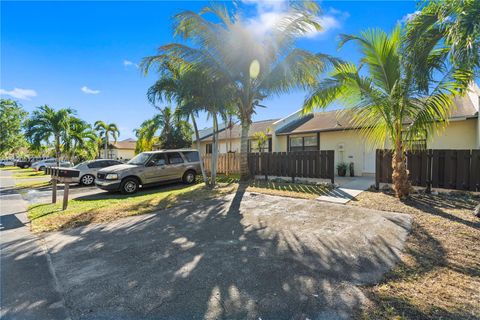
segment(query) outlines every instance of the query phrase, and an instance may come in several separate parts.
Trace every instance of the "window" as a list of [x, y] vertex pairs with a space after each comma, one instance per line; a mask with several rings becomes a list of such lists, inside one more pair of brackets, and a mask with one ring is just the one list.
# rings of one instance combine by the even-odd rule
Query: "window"
[[298, 151], [314, 151], [319, 150], [318, 145], [317, 136], [309, 136], [305, 137], [290, 137], [289, 140], [289, 151], [293, 152]]
[[189, 163], [190, 162], [198, 162], [199, 160], [199, 155], [197, 151], [186, 151], [188, 152], [183, 152], [183, 154]]
[[304, 150], [307, 151], [314, 151], [318, 150], [317, 145], [317, 137], [315, 136], [310, 136], [308, 137], [304, 137]]
[[291, 137], [290, 140], [290, 151], [294, 152], [295, 151], [303, 151], [303, 138], [301, 137]]
[[167, 153], [168, 163], [169, 164], [177, 164], [182, 163], [184, 162], [180, 154], [181, 153], [176, 152], [174, 153]]
[[107, 166], [108, 161], [94, 161], [94, 162], [87, 164], [88, 168], [102, 168]]
[[153, 166], [161, 166], [166, 164], [165, 155], [162, 153], [158, 153], [160, 154], [154, 154], [150, 160], [148, 161], [148, 165]]
[[212, 145], [211, 143], [207, 143], [206, 146], [206, 154], [211, 154], [213, 149]]

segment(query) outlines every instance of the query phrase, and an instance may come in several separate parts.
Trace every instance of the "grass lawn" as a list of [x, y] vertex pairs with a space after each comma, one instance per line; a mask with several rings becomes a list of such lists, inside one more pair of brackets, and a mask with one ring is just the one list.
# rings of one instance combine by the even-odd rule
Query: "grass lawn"
[[11, 170], [15, 179], [25, 179], [39, 177], [49, 177], [42, 171], [36, 171], [30, 168], [26, 168], [28, 169], [21, 169], [17, 171]]
[[236, 185], [231, 184], [211, 190], [206, 188], [202, 184], [198, 184], [188, 187], [181, 185], [177, 185], [168, 187], [148, 189], [137, 194], [133, 195], [111, 194], [105, 193], [97, 195], [83, 197], [70, 200], [67, 210], [61, 211], [61, 200], [56, 204], [41, 204], [31, 206], [28, 211], [28, 217], [31, 221], [31, 227], [33, 232], [40, 232], [60, 230], [79, 226], [91, 223], [98, 223], [111, 221], [124, 217], [148, 213], [180, 204], [184, 201], [191, 201], [202, 200], [232, 192], [236, 189]]
[[29, 181], [19, 181], [21, 182], [15, 181], [15, 189], [19, 190], [20, 192], [23, 190], [27, 189], [31, 189], [44, 188], [49, 186], [50, 184], [50, 180], [48, 179], [49, 180]]
[[401, 202], [388, 192], [365, 192], [358, 196], [358, 201], [349, 203], [353, 205], [381, 210], [409, 213], [415, 219], [401, 261], [387, 276], [382, 283], [364, 289], [372, 304], [363, 315], [363, 319], [480, 319], [480, 220], [471, 213], [480, 200], [480, 197], [459, 193], [451, 195], [445, 194], [433, 195], [415, 194], [408, 200]]
[[[27, 170], [27, 169], [23, 169], [15, 166], [8, 166], [0, 168], [0, 170], [7, 171], [18, 172]], [[29, 171], [31, 169], [29, 168], [28, 168]]]
[[[329, 191], [332, 188], [326, 184], [315, 185], [311, 184], [291, 183], [282, 181], [262, 180], [252, 180], [248, 182], [247, 192], [255, 192], [273, 195], [290, 197], [308, 199], [315, 199]], [[231, 175], [229, 176], [218, 176], [218, 182], [239, 183], [239, 175]]]

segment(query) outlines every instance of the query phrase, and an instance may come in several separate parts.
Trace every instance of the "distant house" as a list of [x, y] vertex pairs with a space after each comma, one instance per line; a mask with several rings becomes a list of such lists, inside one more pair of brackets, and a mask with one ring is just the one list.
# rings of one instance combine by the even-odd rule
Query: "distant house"
[[130, 138], [127, 139], [111, 143], [109, 147], [107, 157], [104, 153], [104, 149], [101, 150], [101, 154], [102, 158], [114, 159], [123, 160], [129, 160], [135, 156], [135, 152], [136, 140]]
[[[317, 150], [335, 150], [335, 165], [341, 162], [353, 162], [356, 175], [370, 175], [375, 173], [375, 148], [390, 148], [388, 140], [381, 146], [372, 146], [368, 144], [360, 133], [358, 128], [353, 127], [350, 122], [351, 114], [337, 111], [320, 112], [304, 116], [300, 110], [282, 119], [260, 121], [252, 123], [249, 133], [249, 152], [256, 152], [253, 136], [254, 132], [265, 131], [270, 127], [268, 150], [263, 151], [283, 152]], [[454, 107], [447, 127], [436, 135], [420, 137], [414, 142], [420, 147], [434, 149], [480, 149], [480, 121], [479, 117], [480, 89], [475, 85], [466, 96], [454, 98]], [[233, 127], [221, 130], [219, 140], [220, 153], [240, 151], [240, 141], [241, 127], [237, 123]], [[212, 134], [211, 132], [201, 137], [201, 146], [203, 154], [211, 152]]]

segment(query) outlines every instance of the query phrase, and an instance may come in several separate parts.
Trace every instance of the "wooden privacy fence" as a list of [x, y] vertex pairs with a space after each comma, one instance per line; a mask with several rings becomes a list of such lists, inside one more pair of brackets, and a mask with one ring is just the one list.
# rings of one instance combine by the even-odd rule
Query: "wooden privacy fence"
[[[407, 168], [409, 171], [409, 179], [414, 186], [441, 188], [477, 191], [480, 191], [480, 150], [429, 150], [410, 152], [406, 152]], [[376, 149], [376, 186], [379, 187], [379, 183], [392, 183], [392, 150]]]
[[[217, 169], [217, 173], [224, 174], [240, 173], [240, 154], [236, 153], [225, 153], [223, 154], [219, 154], [218, 156]], [[203, 155], [203, 161], [205, 168], [206, 172], [210, 173], [212, 157], [211, 154]]]
[[334, 180], [334, 150], [327, 150], [325, 151], [312, 151], [288, 152], [258, 153], [252, 153], [248, 154], [248, 162], [250, 173], [254, 175], [277, 176], [292, 177], [293, 180], [295, 177], [310, 178], [321, 178], [330, 179], [333, 184]]

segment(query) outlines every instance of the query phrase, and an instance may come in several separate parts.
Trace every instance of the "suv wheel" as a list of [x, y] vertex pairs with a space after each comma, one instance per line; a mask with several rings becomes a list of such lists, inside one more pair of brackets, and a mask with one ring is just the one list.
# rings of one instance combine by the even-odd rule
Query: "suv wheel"
[[41, 166], [41, 168], [40, 166], [38, 170], [41, 171], [45, 171], [45, 166]]
[[29, 168], [29, 165], [25, 165], [27, 164], [23, 165], [23, 169]]
[[193, 184], [195, 182], [196, 178], [196, 173], [194, 171], [190, 170], [186, 172], [185, 172], [182, 179], [183, 183], [188, 184]]
[[1, 165], [0, 163], [0, 168], [6, 167], [4, 166], [6, 165], [2, 163]]
[[93, 184], [95, 180], [95, 177], [93, 175], [87, 174], [83, 176], [82, 176], [81, 180], [81, 184], [85, 186], [89, 186]]
[[139, 182], [138, 179], [132, 178], [127, 178], [122, 181], [120, 188], [121, 193], [126, 194], [132, 194], [138, 191], [139, 186]]

